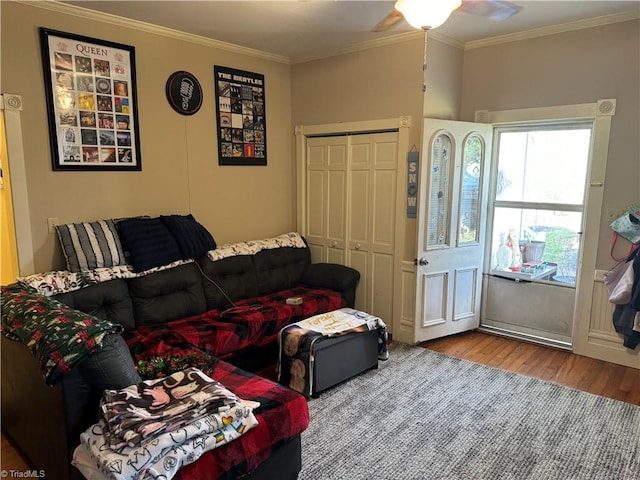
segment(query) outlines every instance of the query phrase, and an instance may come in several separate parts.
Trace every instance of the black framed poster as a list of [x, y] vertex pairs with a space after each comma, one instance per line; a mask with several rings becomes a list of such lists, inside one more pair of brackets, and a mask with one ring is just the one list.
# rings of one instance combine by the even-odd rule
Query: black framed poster
[[54, 171], [116, 171], [141, 170], [137, 108], [135, 61], [134, 47], [121, 44], [48, 29], [40, 27], [40, 34], [53, 166]]
[[266, 137], [266, 123], [264, 75], [220, 66], [214, 66], [214, 78], [215, 82], [219, 165], [267, 165]]

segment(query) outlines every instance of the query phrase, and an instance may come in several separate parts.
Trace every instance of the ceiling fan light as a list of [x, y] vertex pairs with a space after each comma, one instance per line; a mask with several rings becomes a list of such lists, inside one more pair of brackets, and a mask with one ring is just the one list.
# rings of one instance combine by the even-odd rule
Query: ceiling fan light
[[451, 13], [461, 5], [461, 0], [396, 0], [395, 9], [402, 13], [407, 22], [412, 26], [419, 29], [430, 29], [435, 28], [441, 25], [447, 20]]

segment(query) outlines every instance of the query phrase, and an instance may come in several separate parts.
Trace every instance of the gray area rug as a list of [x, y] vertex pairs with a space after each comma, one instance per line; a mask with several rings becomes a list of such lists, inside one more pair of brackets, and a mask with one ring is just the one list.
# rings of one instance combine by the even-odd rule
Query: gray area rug
[[369, 371], [323, 393], [309, 402], [311, 420], [309, 428], [302, 434], [302, 469], [298, 480], [326, 480], [519, 479], [640, 480], [640, 407], [448, 356], [420, 348], [394, 343], [390, 349], [390, 359], [375, 370]]

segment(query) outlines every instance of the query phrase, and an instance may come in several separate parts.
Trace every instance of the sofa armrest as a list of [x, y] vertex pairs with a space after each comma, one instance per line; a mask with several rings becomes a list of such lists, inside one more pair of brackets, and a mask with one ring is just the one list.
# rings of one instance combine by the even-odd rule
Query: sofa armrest
[[317, 263], [309, 265], [302, 278], [302, 283], [307, 286], [331, 289], [340, 292], [345, 300], [347, 306], [353, 308], [355, 303], [356, 289], [360, 279], [360, 273], [353, 268], [338, 264], [328, 263]]
[[71, 478], [71, 452], [66, 433], [64, 398], [61, 383], [47, 387], [35, 358], [24, 344], [9, 339], [2, 335], [0, 339], [1, 346], [0, 350], [2, 363], [1, 376], [2, 397], [1, 395], [2, 428], [13, 440], [35, 469], [44, 469], [48, 478]]

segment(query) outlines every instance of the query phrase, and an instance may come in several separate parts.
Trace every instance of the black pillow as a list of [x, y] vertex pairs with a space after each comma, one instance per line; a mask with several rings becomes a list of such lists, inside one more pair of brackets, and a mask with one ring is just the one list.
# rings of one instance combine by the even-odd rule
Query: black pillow
[[133, 218], [120, 221], [117, 225], [121, 241], [125, 251], [129, 253], [129, 260], [135, 272], [141, 272], [153, 268], [169, 264], [182, 258], [178, 244], [174, 237], [161, 219], [157, 218]]
[[178, 215], [161, 216], [162, 220], [177, 241], [183, 259], [192, 259], [206, 254], [209, 250], [213, 250], [217, 248], [216, 242], [209, 231], [194, 219], [193, 215], [189, 214], [184, 216]]

